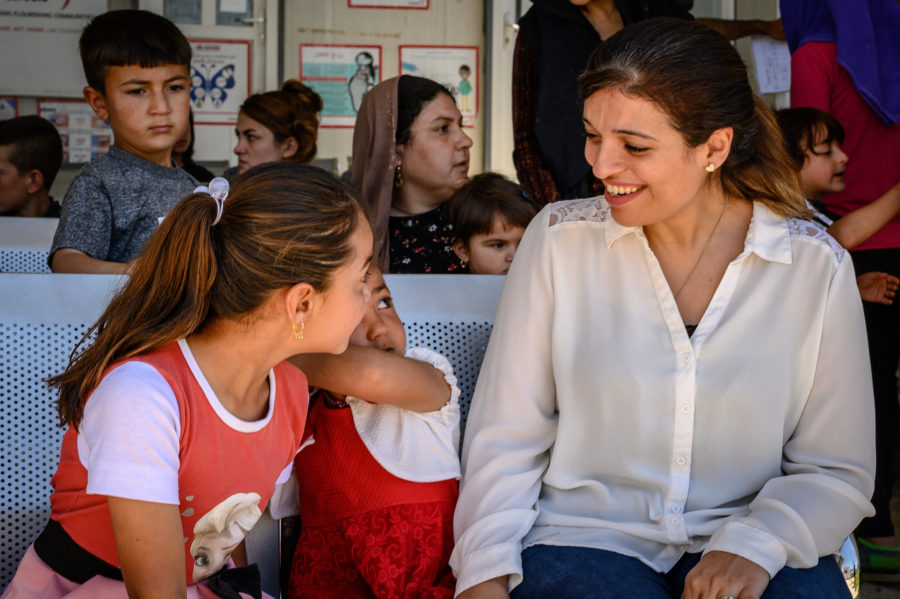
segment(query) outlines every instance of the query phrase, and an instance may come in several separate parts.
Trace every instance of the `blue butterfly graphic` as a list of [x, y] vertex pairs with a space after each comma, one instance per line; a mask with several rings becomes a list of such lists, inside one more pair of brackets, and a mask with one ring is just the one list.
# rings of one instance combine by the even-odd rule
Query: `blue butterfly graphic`
[[191, 65], [191, 79], [192, 83], [191, 94], [191, 99], [194, 106], [199, 109], [208, 101], [216, 108], [221, 107], [228, 96], [227, 90], [234, 88], [236, 83], [234, 75], [235, 68], [234, 64], [227, 64], [213, 74], [213, 70], [219, 65], [201, 63], [197, 66]]

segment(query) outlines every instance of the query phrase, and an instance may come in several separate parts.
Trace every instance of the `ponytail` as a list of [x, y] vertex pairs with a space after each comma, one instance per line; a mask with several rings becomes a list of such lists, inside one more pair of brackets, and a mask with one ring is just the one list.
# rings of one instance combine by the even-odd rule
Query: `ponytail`
[[155, 350], [201, 329], [210, 318], [239, 320], [259, 307], [277, 290], [304, 281], [320, 292], [329, 288], [333, 273], [349, 261], [353, 253], [350, 237], [365, 218], [362, 208], [336, 177], [317, 167], [289, 162], [274, 162], [251, 168], [235, 180], [219, 222], [213, 226], [217, 213], [217, 203], [205, 192], [191, 194], [177, 204], [160, 225], [137, 260], [133, 273], [100, 317], [76, 345], [65, 371], [49, 380], [50, 385], [59, 389], [58, 413], [61, 425], [78, 426], [83, 416], [83, 404], [110, 366], [123, 360]]

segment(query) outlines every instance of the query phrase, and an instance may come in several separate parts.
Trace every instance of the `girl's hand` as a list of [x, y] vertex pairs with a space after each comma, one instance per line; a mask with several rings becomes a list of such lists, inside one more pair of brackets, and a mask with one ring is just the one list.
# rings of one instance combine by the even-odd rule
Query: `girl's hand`
[[857, 276], [857, 283], [862, 300], [870, 302], [891, 305], [896, 294], [900, 281], [897, 277], [884, 272], [872, 271], [874, 272], [867, 272]]
[[457, 599], [509, 599], [508, 586], [508, 577], [503, 576], [480, 583], [466, 590], [462, 593], [458, 595]]
[[686, 576], [684, 591], [681, 599], [718, 599], [731, 596], [735, 599], [759, 599], [769, 583], [769, 573], [756, 563], [734, 554], [720, 551], [709, 551]]
[[186, 598], [186, 589], [183, 534], [178, 506], [174, 505], [112, 497], [107, 497], [114, 535], [123, 577], [129, 598]]

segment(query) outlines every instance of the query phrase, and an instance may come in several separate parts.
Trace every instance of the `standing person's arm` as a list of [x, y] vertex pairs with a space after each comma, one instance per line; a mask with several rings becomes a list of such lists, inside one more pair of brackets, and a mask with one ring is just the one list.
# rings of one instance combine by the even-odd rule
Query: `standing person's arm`
[[463, 451], [463, 475], [454, 520], [456, 544], [449, 562], [457, 577], [457, 592], [472, 588], [471, 597], [499, 597], [504, 577], [509, 576], [509, 585], [515, 587], [522, 579], [521, 551], [523, 538], [530, 531], [537, 516], [536, 504], [557, 432], [556, 399], [551, 347], [554, 294], [548, 234], [549, 209], [545, 209], [529, 225], [506, 280], [490, 340], [472, 402]]
[[900, 182], [876, 200], [843, 216], [827, 228], [828, 233], [832, 235], [841, 245], [848, 249], [852, 249], [867, 240], [892, 219], [900, 213]]
[[534, 128], [539, 89], [539, 67], [524, 35], [517, 35], [514, 53], [512, 85], [514, 146], [513, 157], [519, 181], [539, 206], [561, 199], [552, 175], [544, 165]]

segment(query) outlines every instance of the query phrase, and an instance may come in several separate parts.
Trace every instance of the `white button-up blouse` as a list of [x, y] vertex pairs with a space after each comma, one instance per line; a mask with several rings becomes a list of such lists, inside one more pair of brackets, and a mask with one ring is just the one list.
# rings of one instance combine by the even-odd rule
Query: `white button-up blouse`
[[490, 578], [510, 574], [510, 589], [521, 581], [521, 550], [536, 543], [607, 549], [636, 557], [658, 571], [668, 571], [685, 552], [722, 550], [748, 558], [774, 575], [784, 566], [809, 567], [835, 550], [863, 517], [873, 515], [874, 411], [864, 321], [851, 260], [845, 250], [813, 223], [781, 217], [756, 202], [743, 251], [731, 262], [692, 337], [687, 334], [669, 286], [641, 228], [617, 225], [602, 197], [549, 204], [528, 227], [506, 281], [469, 416], [463, 452], [463, 476], [455, 520], [456, 545], [451, 560], [460, 591]]

